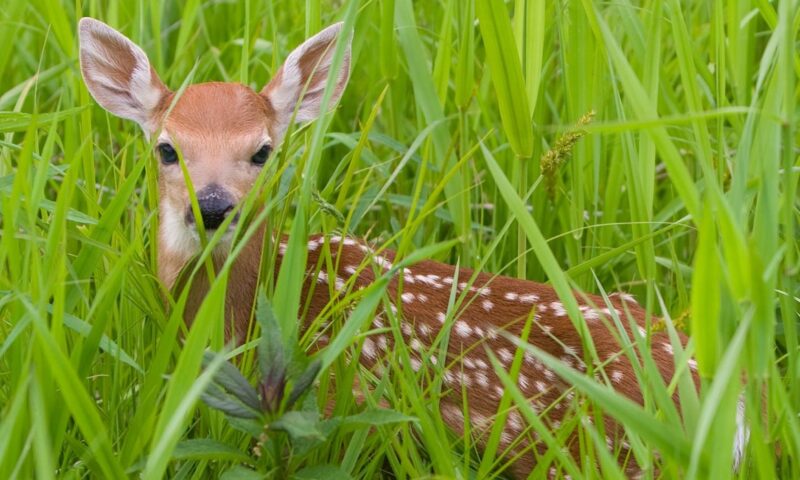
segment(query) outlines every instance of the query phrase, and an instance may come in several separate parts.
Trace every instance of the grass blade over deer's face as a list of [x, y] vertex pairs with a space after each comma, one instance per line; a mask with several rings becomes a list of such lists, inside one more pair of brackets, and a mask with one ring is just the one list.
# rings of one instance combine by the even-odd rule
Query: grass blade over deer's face
[[[280, 143], [292, 119], [302, 123], [319, 117], [325, 88], [342, 24], [338, 23], [328, 27], [306, 41], [292, 52], [270, 82], [258, 93], [241, 84], [219, 82], [191, 85], [177, 98], [159, 78], [142, 49], [106, 24], [90, 18], [82, 18], [79, 25], [81, 70], [88, 89], [98, 103], [113, 114], [137, 122], [154, 144], [159, 157], [160, 211], [160, 248], [183, 257], [197, 253], [200, 246], [196, 224], [184, 175], [179, 164], [178, 151], [182, 155], [194, 189], [205, 230], [216, 230], [250, 190], [273, 149]], [[341, 96], [349, 76], [350, 40], [348, 35], [342, 67], [335, 73], [336, 81], [330, 104], [334, 105]]]

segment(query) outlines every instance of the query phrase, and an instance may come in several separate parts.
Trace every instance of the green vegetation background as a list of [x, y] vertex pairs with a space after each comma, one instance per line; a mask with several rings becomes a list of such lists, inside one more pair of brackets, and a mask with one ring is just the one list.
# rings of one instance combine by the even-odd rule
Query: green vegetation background
[[[643, 409], [628, 408], [613, 392], [576, 381], [575, 421], [562, 424], [536, 475], [550, 469], [590, 478], [622, 478], [604, 442], [582, 416], [612, 413], [625, 425], [636, 457], [652, 476], [696, 478], [800, 478], [800, 392], [797, 331], [800, 296], [798, 117], [798, 1], [751, 0], [536, 1], [458, 0], [231, 1], [136, 2], [5, 0], [0, 13], [0, 478], [108, 478], [142, 474], [147, 478], [214, 478], [238, 464], [254, 462], [249, 438], [198, 401], [200, 362], [205, 346], [223, 347], [221, 320], [179, 342], [180, 308], [166, 309], [156, 276], [157, 164], [138, 126], [107, 115], [88, 95], [78, 70], [76, 24], [81, 15], [102, 19], [142, 45], [162, 78], [173, 90], [190, 81], [238, 81], [260, 90], [294, 46], [329, 23], [343, 19], [354, 31], [351, 81], [334, 115], [296, 133], [265, 173], [266, 192], [287, 194], [268, 208], [271, 228], [302, 233], [290, 242], [301, 249], [305, 233], [343, 231], [381, 241], [405, 255], [421, 251], [447, 262], [594, 292], [631, 291], [653, 314], [670, 320], [652, 326], [686, 330], [705, 383], [700, 396], [681, 388], [683, 422], [664, 404], [681, 382], [659, 386], [647, 361], [639, 372], [648, 399]], [[274, 479], [314, 465], [335, 464], [343, 478], [482, 477], [499, 474], [505, 461], [500, 454], [481, 455], [470, 440], [448, 434], [415, 373], [398, 362], [381, 385], [395, 408], [419, 421], [337, 433], [309, 454], [260, 463]], [[738, 398], [744, 398], [751, 439], [738, 473], [730, 468]], [[273, 288], [293, 301], [274, 302], [285, 328], [292, 325], [298, 287], [288, 279]], [[574, 429], [580, 432], [582, 458], [577, 461], [558, 453], [557, 442]], [[345, 411], [356, 409], [348, 395], [323, 381], [319, 397], [336, 396]], [[357, 368], [331, 356], [328, 373], [347, 379]], [[211, 295], [204, 308], [208, 318], [221, 318], [221, 295]], [[349, 335], [338, 342], [351, 356], [360, 337]], [[184, 441], [207, 438], [217, 443], [191, 449]], [[646, 338], [638, 346], [647, 358]]]

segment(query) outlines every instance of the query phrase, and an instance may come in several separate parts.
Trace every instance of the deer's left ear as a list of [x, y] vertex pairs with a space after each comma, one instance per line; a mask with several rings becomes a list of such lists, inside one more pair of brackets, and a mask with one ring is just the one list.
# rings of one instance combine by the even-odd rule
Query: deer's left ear
[[[297, 122], [305, 122], [315, 119], [320, 115], [322, 97], [333, 59], [336, 41], [341, 32], [342, 22], [331, 25], [307, 40], [293, 51], [271, 81], [264, 88], [261, 93], [270, 103], [275, 111], [278, 128], [280, 135], [286, 130], [297, 105]], [[334, 106], [341, 96], [349, 78], [352, 36], [348, 34], [343, 62], [340, 69], [332, 74], [336, 76], [336, 84], [329, 106]]]
[[80, 63], [82, 74], [88, 90], [100, 105], [110, 112], [120, 117], [136, 121], [146, 132], [150, 133], [158, 105], [169, 92], [153, 70], [145, 53], [136, 45], [127, 38], [106, 24], [91, 18], [82, 18], [79, 23]]

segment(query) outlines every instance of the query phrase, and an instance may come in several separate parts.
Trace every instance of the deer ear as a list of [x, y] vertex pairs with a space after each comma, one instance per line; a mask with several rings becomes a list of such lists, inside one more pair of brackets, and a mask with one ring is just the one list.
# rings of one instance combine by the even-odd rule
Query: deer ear
[[[333, 59], [336, 40], [342, 31], [342, 22], [331, 25], [307, 40], [293, 51], [288, 57], [273, 79], [264, 88], [261, 93], [270, 103], [275, 111], [279, 131], [282, 136], [289, 123], [297, 105], [296, 121], [303, 122], [316, 119], [320, 114], [322, 97]], [[348, 35], [342, 67], [332, 74], [336, 76], [336, 84], [330, 104], [332, 107], [340, 99], [349, 77], [352, 36]]]
[[151, 130], [157, 107], [169, 92], [152, 68], [146, 55], [140, 48], [124, 36], [104, 23], [91, 18], [82, 18], [79, 23], [80, 63], [82, 75], [89, 91], [96, 101], [104, 108], [117, 116], [135, 121], [140, 124], [145, 131]]

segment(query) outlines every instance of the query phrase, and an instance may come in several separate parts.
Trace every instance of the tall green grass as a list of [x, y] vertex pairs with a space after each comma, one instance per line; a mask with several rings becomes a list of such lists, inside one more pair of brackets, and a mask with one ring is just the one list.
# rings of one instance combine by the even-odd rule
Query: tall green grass
[[[198, 400], [211, 375], [200, 370], [205, 348], [224, 349], [222, 314], [227, 272], [222, 269], [201, 309], [204, 320], [186, 332], [181, 317], [186, 294], [166, 292], [156, 279], [157, 167], [149, 146], [135, 125], [107, 115], [90, 98], [78, 73], [76, 24], [81, 15], [100, 18], [142, 45], [162, 78], [175, 90], [188, 81], [239, 81], [259, 90], [293, 47], [325, 25], [341, 19], [354, 28], [351, 82], [334, 114], [295, 131], [263, 175], [263, 195], [251, 195], [245, 208], [271, 231], [292, 232], [287, 264], [302, 264], [306, 234], [333, 231], [368, 237], [412, 260], [427, 256], [471, 268], [550, 282], [558, 291], [578, 329], [583, 327], [571, 289], [595, 292], [630, 291], [656, 317], [651, 328], [688, 331], [693, 339], [681, 358], [696, 357], [704, 383], [696, 396], [685, 372], [667, 386], [657, 381], [646, 338], [630, 338], [631, 348], [645, 353], [636, 368], [647, 400], [641, 409], [598, 382], [534, 351], [576, 387], [571, 416], [556, 431], [548, 430], [515, 388], [514, 371], [500, 374], [508, 390], [499, 419], [515, 407], [549, 447], [533, 475], [545, 475], [551, 467], [574, 478], [623, 478], [599, 431], [584, 418], [611, 414], [625, 426], [634, 456], [652, 478], [800, 478], [800, 360], [798, 346], [800, 279], [798, 87], [800, 10], [797, 0], [550, 2], [531, 0], [381, 0], [242, 2], [71, 2], [6, 0], [0, 14], [0, 478], [122, 478], [214, 478], [253, 459], [250, 438]], [[315, 465], [336, 464], [342, 478], [487, 477], [500, 475], [507, 458], [495, 447], [477, 451], [474, 438], [448, 433], [436, 407], [441, 379], [434, 367], [418, 374], [408, 367], [408, 350], [400, 344], [386, 376], [377, 379], [349, 364], [373, 307], [385, 300], [381, 284], [351, 296], [355, 309], [332, 303], [329, 315], [341, 329], [322, 358], [318, 403], [334, 398], [336, 415], [358, 411], [347, 383], [358, 373], [372, 385], [365, 402], [374, 407], [381, 396], [414, 421], [336, 431], [308, 455], [262, 460], [274, 479]], [[289, 270], [276, 281], [263, 279], [286, 338], [294, 340], [300, 278]], [[738, 398], [744, 398], [751, 438], [738, 472], [730, 467]], [[255, 342], [239, 348], [239, 367], [255, 380]], [[574, 429], [581, 442], [581, 459], [566, 456], [560, 447]], [[584, 134], [578, 142], [557, 153], [560, 137]], [[676, 389], [681, 396], [681, 416], [668, 399]], [[242, 242], [255, 230], [243, 224], [237, 235]], [[543, 170], [541, 158], [559, 159]], [[313, 335], [297, 338], [305, 348]], [[591, 111], [591, 123], [577, 125]]]

